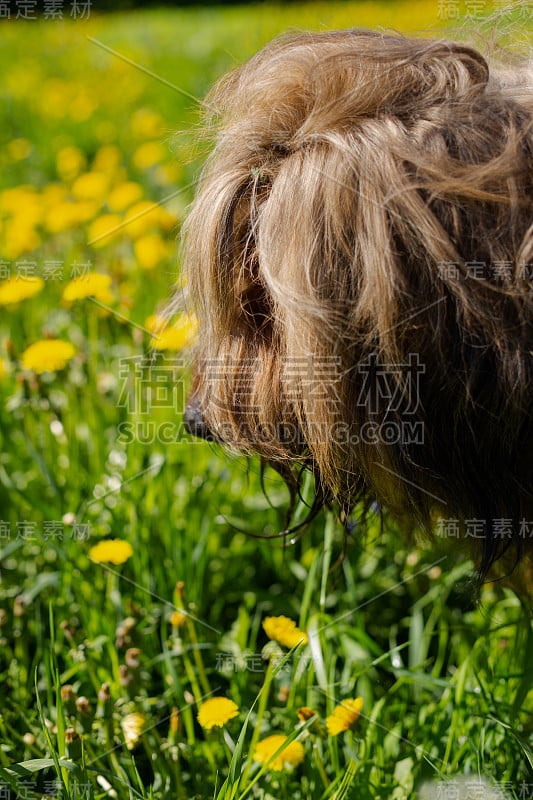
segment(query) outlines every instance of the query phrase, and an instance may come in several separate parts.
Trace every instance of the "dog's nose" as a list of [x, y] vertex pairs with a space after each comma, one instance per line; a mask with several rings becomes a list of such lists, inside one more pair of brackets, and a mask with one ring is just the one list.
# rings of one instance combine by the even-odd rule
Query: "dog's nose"
[[209, 430], [204, 420], [199, 404], [193, 401], [190, 401], [185, 406], [183, 419], [185, 429], [189, 434], [208, 441], [214, 441], [214, 437]]

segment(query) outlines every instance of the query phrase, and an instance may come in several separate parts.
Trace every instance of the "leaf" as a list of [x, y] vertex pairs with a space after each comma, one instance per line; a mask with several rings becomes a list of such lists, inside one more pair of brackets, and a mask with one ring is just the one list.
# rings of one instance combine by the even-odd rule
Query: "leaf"
[[[35, 758], [23, 762], [19, 762], [3, 768], [10, 772], [12, 772], [24, 777], [27, 777], [33, 773], [56, 766], [53, 758]], [[72, 761], [61, 759], [59, 761], [60, 766], [73, 771], [77, 766]]]

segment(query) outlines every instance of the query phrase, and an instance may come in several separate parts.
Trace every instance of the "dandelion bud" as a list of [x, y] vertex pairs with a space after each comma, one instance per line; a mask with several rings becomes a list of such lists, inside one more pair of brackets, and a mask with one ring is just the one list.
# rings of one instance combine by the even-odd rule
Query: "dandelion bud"
[[300, 707], [297, 711], [297, 715], [300, 721], [305, 722], [312, 718], [312, 717], [317, 716], [317, 712], [311, 708], [307, 707]]
[[15, 598], [14, 603], [13, 612], [14, 616], [19, 618], [24, 616], [26, 612], [26, 601], [23, 595], [20, 595]]
[[72, 642], [75, 634], [75, 630], [71, 623], [66, 620], [60, 622], [59, 627], [63, 632], [67, 641]]
[[65, 712], [69, 715], [73, 714], [75, 710], [76, 693], [73, 688], [71, 684], [67, 684], [62, 686], [60, 690], [60, 694], [63, 705]]
[[84, 715], [90, 715], [92, 711], [91, 705], [88, 699], [84, 696], [80, 696], [76, 701], [76, 708], [79, 714]]
[[65, 741], [68, 757], [74, 760], [80, 760], [82, 752], [81, 744], [81, 740], [79, 735], [74, 728], [70, 727], [65, 729]]
[[171, 711], [169, 729], [170, 735], [174, 736], [178, 734], [181, 724], [180, 715], [178, 707], [174, 706]]
[[131, 668], [136, 669], [140, 664], [140, 658], [143, 652], [138, 648], [134, 647], [127, 650], [125, 656], [126, 665]]
[[68, 727], [65, 731], [65, 741], [67, 745], [71, 744], [78, 739], [79, 739], [79, 735], [74, 728], [70, 727]]
[[278, 698], [279, 702], [284, 703], [286, 703], [289, 697], [290, 691], [290, 687], [286, 685], [282, 685], [279, 690], [278, 694]]
[[181, 611], [177, 610], [171, 614], [170, 621], [173, 628], [179, 628], [183, 627], [186, 622], [187, 615]]
[[119, 679], [122, 686], [126, 688], [130, 687], [134, 679], [134, 677], [132, 673], [127, 665], [119, 665]]
[[76, 694], [71, 684], [66, 684], [61, 687], [60, 692], [61, 698], [64, 703], [70, 702], [76, 700]]
[[98, 694], [98, 698], [99, 702], [106, 703], [111, 700], [110, 686], [107, 682], [102, 684]]

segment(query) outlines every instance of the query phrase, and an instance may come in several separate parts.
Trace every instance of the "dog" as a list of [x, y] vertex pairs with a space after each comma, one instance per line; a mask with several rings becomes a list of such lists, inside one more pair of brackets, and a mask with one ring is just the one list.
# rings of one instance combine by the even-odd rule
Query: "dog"
[[294, 34], [274, 40], [242, 66], [222, 78], [206, 98], [206, 131], [215, 138], [184, 228], [183, 256], [190, 304], [200, 323], [192, 389], [184, 414], [187, 432], [260, 457], [279, 471], [295, 493], [305, 467], [315, 473], [316, 505], [334, 505], [345, 522], [376, 507], [406, 530], [422, 530], [434, 535], [439, 526], [461, 539], [476, 561], [478, 579], [511, 574], [509, 582], [530, 597], [533, 590], [533, 89], [529, 69], [493, 70], [479, 51], [465, 44], [358, 30]]

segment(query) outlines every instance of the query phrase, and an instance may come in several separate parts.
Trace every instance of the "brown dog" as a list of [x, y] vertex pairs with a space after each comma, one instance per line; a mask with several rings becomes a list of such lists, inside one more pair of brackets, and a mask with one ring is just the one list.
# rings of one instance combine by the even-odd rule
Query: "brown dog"
[[500, 558], [500, 571], [508, 572], [522, 559], [516, 583], [530, 581], [533, 546], [533, 90], [529, 72], [493, 73], [476, 49], [447, 41], [417, 40], [362, 29], [279, 38], [219, 82], [206, 100], [217, 137], [185, 230], [185, 260], [192, 305], [200, 324], [193, 391], [185, 415], [189, 431], [261, 456], [294, 483], [302, 463], [315, 472], [318, 496], [339, 506], [344, 517], [376, 503], [404, 526], [434, 530], [439, 516], [444, 530], [472, 541], [481, 579]]

